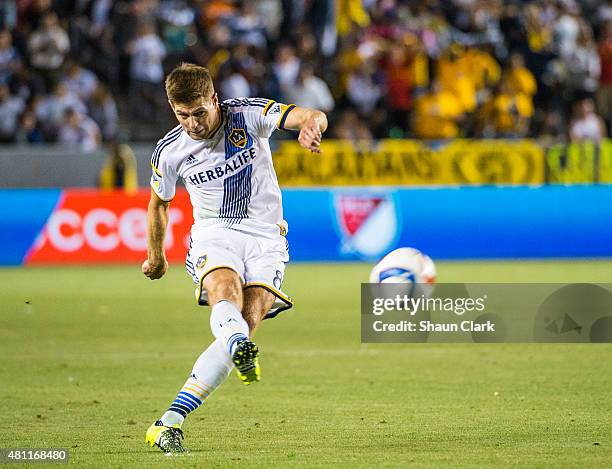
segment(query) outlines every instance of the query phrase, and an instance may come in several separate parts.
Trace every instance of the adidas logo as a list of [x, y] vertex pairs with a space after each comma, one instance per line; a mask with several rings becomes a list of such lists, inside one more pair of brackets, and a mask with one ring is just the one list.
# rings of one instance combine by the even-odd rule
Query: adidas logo
[[270, 109], [268, 112], [269, 115], [280, 114], [281, 112], [281, 106], [277, 103], [275, 103]]
[[190, 154], [188, 158], [187, 158], [185, 163], [186, 165], [190, 165], [195, 163], [197, 162], [197, 158], [192, 154]]

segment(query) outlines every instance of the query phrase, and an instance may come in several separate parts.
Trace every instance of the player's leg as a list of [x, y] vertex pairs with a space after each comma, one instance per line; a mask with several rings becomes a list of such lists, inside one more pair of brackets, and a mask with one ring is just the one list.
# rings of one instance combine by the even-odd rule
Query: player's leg
[[[276, 240], [263, 239], [250, 236], [248, 242], [248, 255], [245, 259], [245, 285], [243, 295], [244, 300], [242, 314], [248, 325], [251, 340], [257, 327], [278, 301], [280, 305], [274, 311], [286, 309], [292, 305], [290, 298], [286, 297], [280, 290], [285, 263], [288, 259], [285, 240], [283, 238]], [[259, 350], [251, 351], [251, 355], [240, 354], [241, 351], [238, 347], [233, 357], [240, 378], [246, 383], [260, 379], [260, 369], [257, 358]], [[240, 364], [241, 359], [252, 365], [246, 371]]]
[[232, 360], [236, 367], [237, 373], [239, 377], [246, 385], [260, 380], [261, 371], [258, 359], [259, 351], [256, 345], [252, 340], [255, 330], [267, 312], [274, 305], [275, 297], [265, 290], [261, 288], [252, 287], [244, 290], [244, 305], [242, 311], [243, 317], [248, 324], [249, 332], [249, 339], [238, 341], [232, 355]]
[[231, 360], [222, 344], [216, 339], [200, 356], [196, 361], [193, 367], [192, 372], [165, 414], [161, 418], [162, 423], [167, 426], [182, 425], [185, 418], [203, 404], [212, 393], [216, 389], [224, 382], [233, 367]]
[[249, 327], [241, 313], [243, 302], [242, 282], [236, 271], [226, 268], [218, 268], [205, 275], [202, 281], [202, 285], [208, 293], [208, 302], [212, 307], [210, 323], [212, 333], [225, 347], [229, 355], [233, 356], [237, 343], [249, 339]]
[[224, 382], [234, 365], [229, 351], [235, 349], [237, 344], [248, 339], [249, 328], [240, 311], [243, 302], [242, 289], [242, 282], [237, 272], [229, 268], [214, 268], [203, 276], [201, 281], [208, 294], [208, 301], [213, 306], [210, 320], [212, 332], [216, 339], [200, 356], [194, 365], [192, 372], [163, 416], [150, 427], [146, 434], [146, 441], [152, 446], [156, 445], [166, 453], [180, 453], [185, 452], [181, 442], [183, 435], [181, 427], [187, 415], [199, 408], [218, 386]]
[[[213, 306], [210, 320], [212, 332], [220, 343], [224, 344], [226, 350], [236, 368], [239, 378], [247, 385], [260, 379], [260, 369], [258, 361], [258, 349], [255, 343], [249, 339], [252, 337], [251, 326], [246, 318], [252, 318], [252, 314], [245, 317], [244, 312], [244, 296], [242, 284], [236, 273], [226, 269], [219, 269], [207, 275], [203, 280], [203, 286], [208, 294], [208, 303]], [[249, 294], [249, 299], [253, 295]], [[249, 306], [249, 311], [253, 310]]]
[[146, 441], [151, 446], [157, 445], [164, 453], [181, 453], [186, 451], [181, 442], [183, 435], [181, 427], [187, 415], [199, 408], [213, 392], [217, 388], [224, 382], [233, 368], [233, 364], [223, 345], [216, 339], [200, 356], [195, 363], [191, 374], [164, 415], [147, 430]]
[[244, 305], [242, 310], [242, 314], [249, 327], [250, 337], [253, 337], [255, 331], [267, 313], [272, 307], [276, 301], [276, 297], [274, 294], [262, 287], [256, 286], [252, 286], [244, 289], [243, 293], [244, 301]]
[[202, 280], [202, 285], [206, 288], [212, 309], [210, 322], [212, 331], [216, 339], [199, 357], [194, 366], [191, 374], [164, 415], [148, 429], [145, 440], [152, 446], [157, 444], [164, 453], [180, 453], [185, 451], [181, 442], [183, 436], [181, 427], [187, 415], [199, 408], [218, 386], [224, 382], [233, 367], [229, 351], [234, 343], [248, 338], [249, 329], [238, 308], [242, 308], [242, 283], [237, 273], [229, 268], [218, 268], [206, 274]]
[[[185, 418], [203, 404], [216, 388], [224, 382], [234, 365], [228, 352], [227, 340], [222, 337], [232, 336], [231, 326], [221, 326], [218, 334], [223, 339], [217, 339], [202, 353], [193, 366], [192, 372], [163, 416], [147, 430], [146, 440], [151, 446], [156, 445], [166, 453], [180, 453], [185, 451], [181, 442], [183, 435], [181, 426]], [[207, 238], [197, 240], [191, 247], [186, 263], [187, 269], [197, 284], [204, 288], [210, 299], [217, 322], [242, 323], [240, 332], [248, 338], [248, 325], [240, 313], [242, 306], [242, 262], [234, 251], [228, 248], [228, 244], [236, 246], [235, 240], [228, 240], [232, 236], [225, 233], [216, 233], [212, 230], [207, 232]], [[224, 319], [227, 314], [234, 317], [236, 321]], [[198, 288], [198, 300], [199, 304], [202, 287]]]
[[245, 269], [244, 300], [243, 315], [252, 333], [263, 319], [274, 317], [280, 312], [293, 307], [292, 299], [281, 290], [284, 277], [286, 263], [289, 259], [288, 252], [288, 245], [284, 237], [279, 236], [275, 239], [263, 238], [256, 238], [251, 245], [250, 255], [245, 261]]
[[[203, 290], [206, 294], [206, 302], [212, 306], [210, 321], [212, 333], [225, 348], [236, 368], [239, 378], [246, 384], [259, 380], [260, 370], [257, 358], [259, 353], [256, 344], [250, 340], [249, 327], [242, 314], [243, 302], [243, 283], [236, 267], [232, 268], [220, 267], [224, 265], [238, 265], [238, 260], [231, 264], [232, 256], [228, 255], [229, 264], [222, 264], [217, 268], [212, 269], [202, 277], [202, 288], [199, 294], [201, 300]], [[235, 233], [227, 233], [235, 239], [232, 247], [242, 254], [246, 249], [247, 239], [246, 235]]]

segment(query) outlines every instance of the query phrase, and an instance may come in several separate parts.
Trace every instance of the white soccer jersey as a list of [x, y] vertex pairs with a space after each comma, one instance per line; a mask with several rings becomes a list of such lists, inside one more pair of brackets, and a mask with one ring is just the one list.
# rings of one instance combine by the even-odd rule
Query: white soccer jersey
[[222, 119], [219, 127], [210, 140], [193, 140], [179, 125], [161, 139], [154, 150], [151, 162], [153, 170], [151, 185], [160, 198], [168, 201], [174, 197], [177, 180], [182, 179], [190, 195], [196, 227], [205, 227], [219, 224], [248, 232], [278, 233], [285, 234], [288, 228], [283, 218], [281, 193], [273, 166], [272, 157], [268, 139], [275, 129], [283, 129], [287, 114], [296, 106], [277, 103], [272, 100], [259, 98], [242, 98], [224, 101], [221, 105]]

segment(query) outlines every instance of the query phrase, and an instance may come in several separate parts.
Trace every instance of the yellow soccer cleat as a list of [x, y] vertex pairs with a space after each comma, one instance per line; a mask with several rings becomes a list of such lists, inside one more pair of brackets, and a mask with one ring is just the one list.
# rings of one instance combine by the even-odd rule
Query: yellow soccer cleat
[[247, 385], [260, 380], [261, 371], [258, 361], [259, 350], [256, 344], [248, 340], [245, 339], [238, 342], [232, 356], [232, 360], [235, 366], [239, 378]]
[[181, 440], [185, 437], [179, 425], [176, 425], [172, 427], [164, 426], [160, 419], [148, 428], [145, 440], [151, 447], [158, 446], [162, 452], [168, 455], [187, 453], [187, 449], [183, 447]]

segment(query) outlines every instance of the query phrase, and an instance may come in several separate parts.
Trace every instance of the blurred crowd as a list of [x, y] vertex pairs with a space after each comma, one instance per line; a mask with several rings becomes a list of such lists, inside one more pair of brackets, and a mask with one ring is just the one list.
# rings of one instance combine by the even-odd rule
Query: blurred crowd
[[264, 0], [253, 1], [183, 0], [0, 0], [0, 142], [61, 142], [92, 150], [104, 142], [116, 142], [120, 136], [135, 138], [129, 133], [136, 125], [148, 127], [156, 138], [174, 124], [162, 89], [165, 73], [184, 60], [209, 66], [221, 98], [261, 96], [324, 110], [330, 114], [331, 136], [355, 140], [401, 137], [431, 139], [540, 137], [552, 142], [570, 140], [602, 140], [610, 131], [612, 112], [612, 2], [557, 0], [528, 1], [476, 0]]

